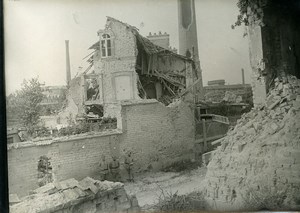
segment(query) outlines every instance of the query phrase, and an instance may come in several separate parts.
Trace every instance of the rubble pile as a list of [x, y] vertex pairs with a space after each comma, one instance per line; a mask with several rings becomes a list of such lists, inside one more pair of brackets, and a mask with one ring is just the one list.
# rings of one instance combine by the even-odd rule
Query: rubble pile
[[33, 191], [30, 195], [20, 199], [18, 198], [13, 199], [13, 202], [10, 202], [10, 212], [14, 213], [41, 212], [91, 212], [89, 213], [98, 212], [135, 212], [140, 210], [137, 200], [135, 196], [128, 196], [122, 183], [117, 182], [101, 181], [95, 180], [89, 177], [87, 177], [82, 180], [78, 181], [73, 178], [60, 182], [50, 183]]
[[205, 179], [205, 196], [212, 209], [223, 210], [260, 210], [264, 209], [273, 210], [284, 209], [289, 210], [300, 209], [300, 80], [292, 76], [288, 76], [275, 80], [275, 85], [268, 96], [264, 105], [258, 106], [253, 109], [248, 113], [243, 115], [235, 127], [228, 132], [226, 137], [222, 138], [221, 145], [214, 151], [211, 162], [208, 165], [208, 170]]

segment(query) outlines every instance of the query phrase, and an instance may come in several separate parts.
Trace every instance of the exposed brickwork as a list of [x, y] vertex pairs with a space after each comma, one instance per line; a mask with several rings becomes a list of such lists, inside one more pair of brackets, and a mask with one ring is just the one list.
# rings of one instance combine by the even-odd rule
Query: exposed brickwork
[[282, 82], [290, 82], [285, 84], [275, 79], [275, 89], [273, 89], [264, 104], [264, 108], [258, 107], [248, 113], [243, 115], [233, 130], [229, 131], [226, 137], [222, 138], [221, 145], [212, 155], [212, 159], [209, 164], [204, 184], [205, 188], [205, 196], [212, 209], [221, 210], [260, 210], [264, 209], [275, 210], [282, 208], [286, 210], [292, 210], [299, 209], [300, 205], [299, 201], [300, 187], [300, 145], [299, 140], [300, 136], [299, 132], [300, 126], [299, 122], [300, 116], [300, 80], [293, 77], [289, 77]]
[[254, 105], [262, 104], [268, 93], [274, 84], [274, 79], [283, 75], [290, 74], [300, 78], [300, 39], [299, 17], [297, 12], [291, 10], [287, 13], [274, 9], [271, 4], [270, 7], [263, 8], [263, 16], [262, 20], [264, 24], [262, 26], [260, 20], [258, 23], [252, 20], [253, 14], [249, 10], [250, 24], [248, 29], [250, 53], [250, 62], [253, 72], [252, 79], [253, 77], [252, 83], [254, 99]]
[[111, 131], [98, 136], [75, 136], [57, 141], [25, 142], [11, 145], [8, 151], [9, 181], [9, 185], [10, 193], [14, 193], [22, 196], [26, 194], [31, 190], [37, 188], [37, 167], [39, 158], [44, 155], [51, 158], [50, 159], [54, 181], [64, 180], [70, 178], [80, 179], [89, 176], [97, 179], [99, 170], [98, 166], [103, 154], [110, 160], [112, 155], [118, 157], [121, 163], [122, 174], [125, 173], [123, 165], [125, 154], [123, 151], [132, 150], [134, 162], [134, 172], [139, 172], [152, 168], [157, 170], [177, 161], [191, 158], [193, 153], [195, 134], [194, 113], [193, 108], [183, 102], [173, 103], [173, 106], [167, 107], [155, 100], [141, 100], [135, 101], [123, 102], [121, 112], [121, 124], [123, 133], [117, 133], [118, 130]]
[[131, 99], [137, 99], [139, 98], [137, 90], [135, 68], [137, 52], [135, 36], [133, 34], [126, 26], [116, 21], [108, 21], [106, 29], [99, 31], [100, 32], [99, 36], [106, 33], [110, 34], [112, 38], [112, 49], [113, 47], [112, 56], [105, 58], [101, 58], [101, 54], [99, 50], [94, 57], [95, 74], [100, 74], [99, 80], [100, 84], [100, 89], [102, 93], [102, 97], [101, 102], [108, 104], [112, 103], [113, 104], [117, 102], [116, 97], [116, 87], [115, 78], [120, 75], [127, 76], [130, 78], [130, 86], [129, 90], [132, 94], [131, 95]]
[[136, 212], [140, 210], [137, 200], [135, 196], [128, 196], [122, 183], [116, 182], [103, 181], [103, 182], [87, 177], [79, 182], [73, 178], [60, 182], [54, 184], [50, 183], [33, 191], [31, 195], [22, 198], [22, 201], [14, 199], [20, 203], [12, 203], [10, 210], [12, 213], [35, 212], [48, 212], [65, 213], [80, 212], [84, 213], [87, 212], [91, 213], [102, 212]]
[[83, 96], [84, 98], [83, 89], [83, 77], [82, 75], [72, 79], [70, 83], [70, 88], [67, 95], [71, 98], [78, 108], [79, 112], [81, 112], [83, 107]]
[[227, 91], [237, 96], [241, 96], [242, 97], [242, 101], [247, 103], [251, 103], [253, 102], [252, 97], [252, 90], [251, 85], [247, 84], [243, 85], [244, 84], [237, 84], [235, 85], [230, 85], [212, 86], [208, 86], [204, 87], [205, 95], [205, 100], [210, 100], [215, 102], [219, 102], [223, 100]]
[[[81, 179], [87, 176], [96, 177], [98, 170], [98, 166], [101, 159], [101, 155], [106, 155], [107, 159], [111, 159], [111, 153], [113, 142], [119, 138], [114, 137], [117, 134], [111, 134], [95, 137], [90, 137], [64, 140], [59, 142], [42, 142], [38, 145], [34, 144], [28, 144], [29, 142], [25, 142], [18, 144], [24, 147], [12, 148], [8, 150], [8, 162], [9, 170], [8, 174], [9, 178], [9, 187], [10, 193], [15, 193], [22, 196], [29, 192], [29, 191], [38, 187], [38, 177], [37, 179], [38, 172], [37, 167], [39, 158], [44, 155], [50, 157], [50, 161], [53, 169], [52, 171], [54, 178], [57, 181], [72, 178]], [[27, 143], [27, 147], [24, 145]]]
[[187, 104], [181, 103], [172, 107], [166, 107], [162, 104], [158, 102], [146, 104], [130, 104], [122, 106], [122, 116], [124, 119], [123, 127], [124, 133], [121, 137], [121, 150], [131, 150], [134, 158], [136, 162], [135, 166], [135, 170], [142, 171], [148, 168], [158, 169], [178, 160], [186, 159], [191, 157], [193, 153], [195, 132], [194, 116], [192, 107], [191, 109]]

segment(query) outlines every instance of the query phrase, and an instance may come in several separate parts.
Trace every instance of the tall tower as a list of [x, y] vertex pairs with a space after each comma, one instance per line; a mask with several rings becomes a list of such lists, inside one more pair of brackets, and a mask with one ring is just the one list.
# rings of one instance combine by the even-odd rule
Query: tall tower
[[67, 86], [69, 86], [71, 79], [70, 63], [69, 50], [69, 40], [65, 40], [66, 52], [66, 80]]
[[193, 58], [195, 62], [198, 78], [199, 79], [201, 79], [199, 88], [197, 89], [198, 96], [199, 94], [198, 98], [202, 99], [204, 95], [203, 92], [202, 71], [201, 70], [199, 56], [198, 47], [197, 30], [196, 21], [195, 4], [194, 0], [178, 0], [178, 4], [179, 34], [179, 54], [189, 57]]

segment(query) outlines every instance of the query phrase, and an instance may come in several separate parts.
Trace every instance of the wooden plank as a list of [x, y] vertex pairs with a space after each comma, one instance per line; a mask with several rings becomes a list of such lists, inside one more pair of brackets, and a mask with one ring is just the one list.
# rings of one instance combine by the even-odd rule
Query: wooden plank
[[141, 73], [143, 74], [147, 74], [148, 72], [147, 59], [145, 53], [142, 53], [141, 64], [141, 71], [142, 69]]
[[173, 90], [166, 84], [165, 80], [162, 79], [162, 81], [165, 87], [175, 96], [175, 94]]
[[[221, 142], [223, 138], [223, 137], [219, 139], [214, 141], [210, 144], [215, 145], [217, 145], [215, 144], [221, 143]], [[224, 134], [224, 136], [225, 136], [225, 135]]]
[[205, 119], [202, 119], [203, 131], [203, 136], [204, 148], [204, 152], [208, 151], [207, 150], [207, 145], [206, 130], [206, 124]]
[[148, 63], [147, 74], [151, 74], [150, 73], [153, 68], [152, 66], [153, 62], [153, 56], [151, 55], [149, 55], [148, 59]]
[[178, 95], [180, 97], [184, 95], [192, 89], [194, 88], [192, 87], [194, 87], [199, 83], [201, 82], [201, 79], [199, 79], [195, 81], [190, 87], [186, 89], [181, 93]]
[[213, 121], [229, 125], [229, 121], [228, 117], [217, 115], [213, 115], [212, 119]]
[[85, 74], [92, 68], [93, 64], [94, 63], [90, 64], [88, 68], [82, 73]]
[[[213, 141], [211, 144], [213, 145], [219, 143], [214, 141], [216, 141], [221, 139], [227, 135], [225, 134], [220, 134], [222, 135], [218, 135], [209, 137], [206, 138], [207, 142]], [[203, 138], [200, 138], [196, 140], [195, 143], [203, 143]]]
[[223, 116], [219, 115], [211, 114], [201, 114], [200, 117], [202, 119], [209, 119], [216, 122], [225, 124], [229, 125], [229, 121], [228, 117]]

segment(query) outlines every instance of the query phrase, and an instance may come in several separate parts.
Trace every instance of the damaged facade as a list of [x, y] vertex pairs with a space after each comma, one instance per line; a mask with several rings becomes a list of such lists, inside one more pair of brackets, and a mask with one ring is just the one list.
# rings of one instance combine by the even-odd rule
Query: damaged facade
[[250, 52], [250, 61], [253, 72], [253, 76], [252, 85], [255, 105], [262, 104], [267, 96], [267, 94], [274, 86], [274, 79], [277, 77], [281, 77], [287, 74], [291, 74], [300, 79], [300, 28], [299, 24], [300, 20], [299, 13], [299, 3], [295, 0], [290, 1], [287, 5], [285, 1], [279, 0], [269, 1], [260, 1], [260, 4], [248, 9], [249, 23], [248, 31]]
[[299, 156], [300, 82], [300, 32], [299, 1], [265, 0], [267, 1], [255, 1], [260, 5], [254, 5], [252, 9], [248, 6], [249, 26], [248, 30], [250, 51], [250, 60], [253, 71], [252, 86], [253, 90], [254, 108], [248, 113], [244, 114], [235, 127], [228, 132], [226, 136], [218, 141], [221, 145], [213, 152], [209, 153], [211, 158], [206, 175], [204, 192], [206, 200], [209, 204], [211, 209], [233, 211], [240, 210], [298, 210], [300, 205], [299, 193], [300, 189]]
[[123, 162], [126, 152], [131, 151], [135, 163], [132, 172], [137, 173], [148, 171], [158, 171], [180, 161], [193, 159], [195, 142], [195, 102], [198, 98], [202, 83], [197, 73], [193, 60], [156, 45], [139, 34], [136, 28], [109, 17], [105, 29], [98, 32], [100, 40], [90, 48], [95, 50], [94, 55], [89, 58], [91, 65], [84, 73], [70, 81], [67, 98], [68, 104], [61, 116], [73, 113], [73, 118], [83, 115], [90, 115], [94, 119], [101, 119], [101, 117], [117, 117], [117, 129], [106, 130], [99, 132], [89, 132], [78, 135], [70, 135], [46, 140], [22, 142], [22, 145], [14, 144], [9, 147], [8, 154], [9, 167], [14, 169], [9, 170], [10, 186], [10, 192], [25, 195], [28, 191], [36, 188], [38, 180], [36, 166], [41, 154], [51, 158], [52, 173], [57, 182], [70, 178], [81, 179], [88, 176], [98, 179], [100, 156], [105, 155], [108, 161], [114, 157], [120, 161], [121, 174], [125, 172]]
[[78, 107], [79, 113], [87, 113], [85, 110], [86, 106], [90, 107], [92, 105], [104, 110], [104, 116], [119, 117], [115, 114], [121, 101], [148, 99], [155, 99], [167, 105], [175, 99], [187, 94], [184, 92], [188, 91], [189, 95], [185, 97], [189, 101], [193, 102], [198, 101], [201, 88], [200, 83], [201, 76], [197, 72], [194, 61], [190, 58], [174, 53], [173, 49], [165, 48], [155, 44], [148, 39], [140, 35], [137, 28], [129, 25], [108, 16], [105, 29], [98, 31], [99, 41], [89, 48], [94, 50], [94, 54], [89, 58], [90, 66], [82, 75], [71, 81], [70, 86], [70, 95]]

